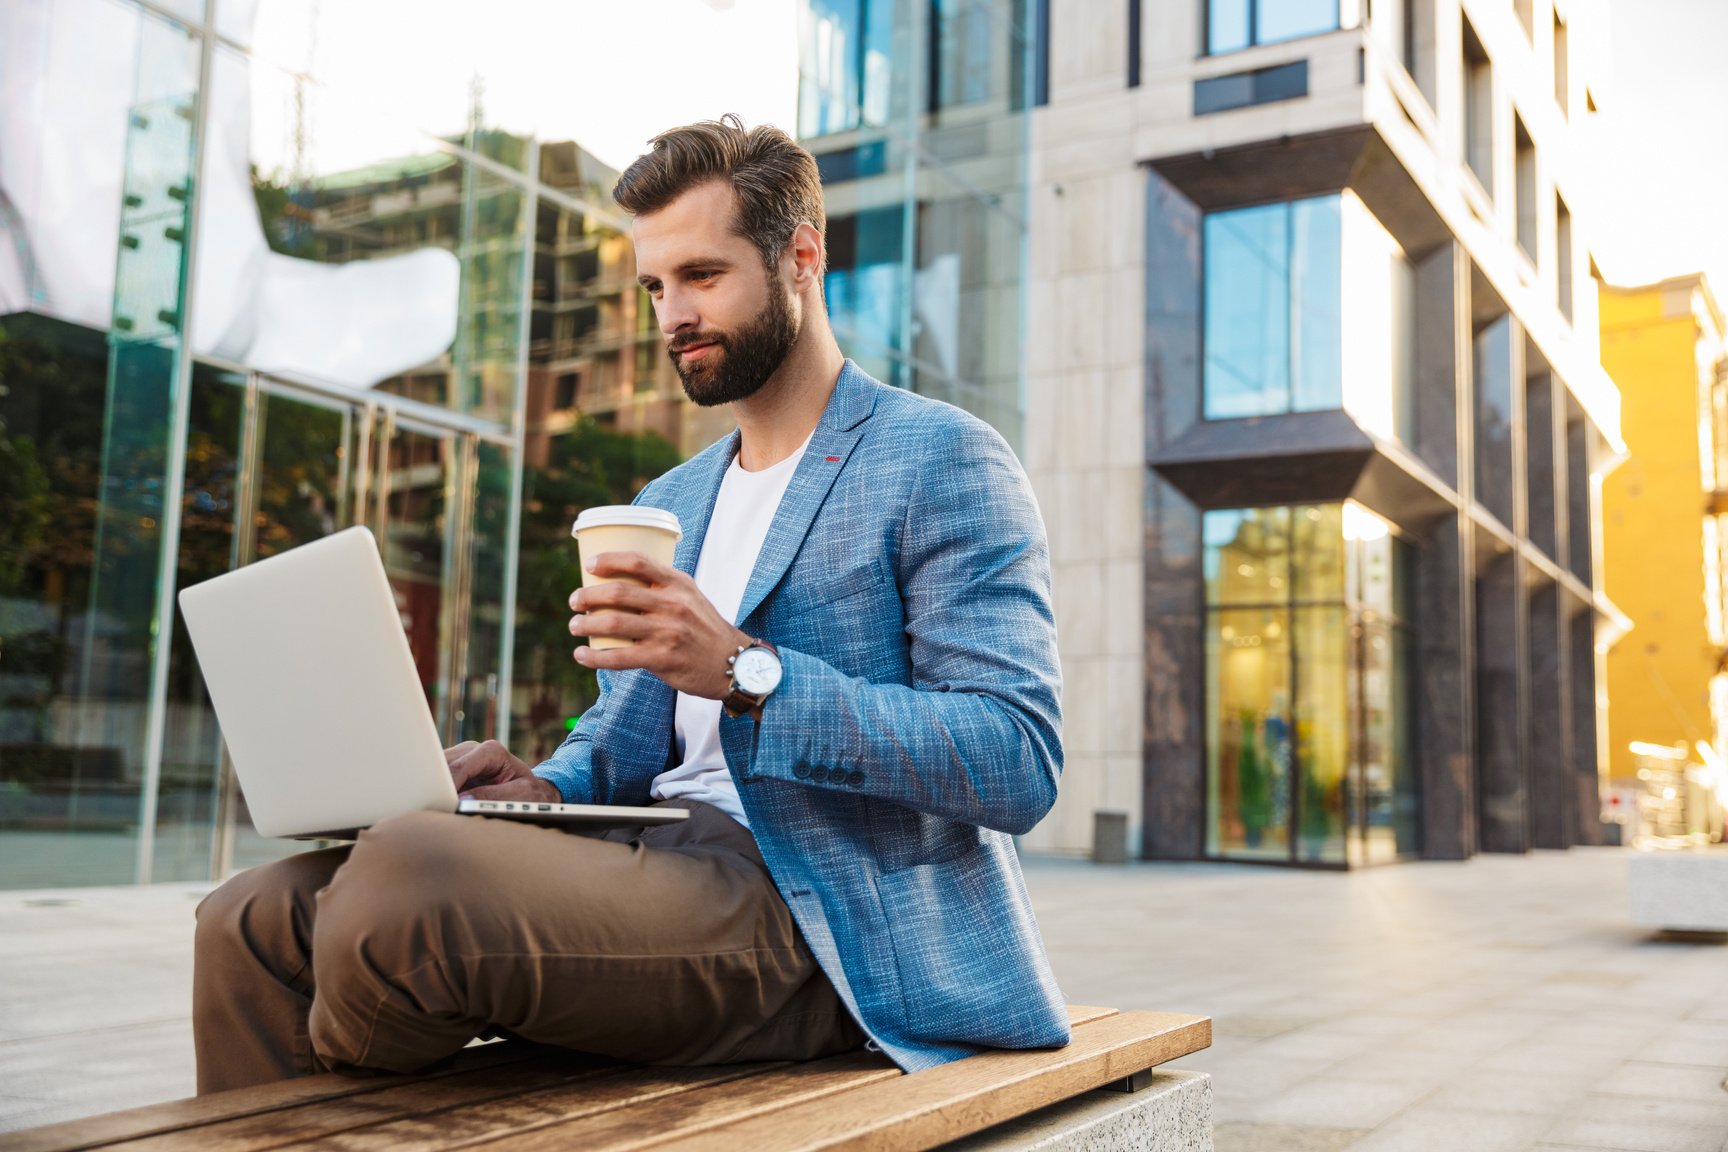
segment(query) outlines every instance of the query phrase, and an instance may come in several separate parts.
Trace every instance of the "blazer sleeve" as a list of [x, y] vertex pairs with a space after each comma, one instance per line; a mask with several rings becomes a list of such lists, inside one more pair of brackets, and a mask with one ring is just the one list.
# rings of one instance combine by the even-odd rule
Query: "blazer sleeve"
[[557, 787], [565, 803], [595, 803], [597, 798], [593, 767], [593, 738], [605, 711], [611, 685], [612, 673], [602, 670], [597, 675], [600, 690], [598, 700], [583, 713], [570, 733], [549, 758], [533, 768], [534, 774], [550, 781]]
[[[819, 658], [782, 646], [783, 679], [757, 724], [747, 717], [722, 723], [754, 725], [745, 774], [886, 799], [925, 813], [1018, 835], [1031, 829], [1053, 806], [1063, 757], [1060, 734], [1060, 677], [1045, 530], [1026, 477], [1008, 446], [989, 426], [970, 418], [949, 424], [943, 435], [920, 435], [925, 451], [903, 522], [896, 574], [905, 610], [905, 635], [883, 640], [907, 644], [912, 683], [874, 683], [844, 674]], [[831, 626], [880, 629], [881, 623], [866, 621], [831, 622]]]

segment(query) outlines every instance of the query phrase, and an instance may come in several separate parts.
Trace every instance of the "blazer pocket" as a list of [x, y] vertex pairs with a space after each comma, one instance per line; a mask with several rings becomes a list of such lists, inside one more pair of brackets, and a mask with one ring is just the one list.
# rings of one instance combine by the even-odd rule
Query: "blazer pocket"
[[888, 575], [881, 561], [876, 560], [831, 579], [806, 578], [795, 592], [790, 588], [784, 599], [782, 610], [786, 619], [792, 619], [816, 610], [830, 607], [850, 598], [873, 591], [888, 582]]
[[912, 866], [879, 875], [876, 884], [893, 943], [909, 1036], [935, 1042], [965, 1042], [989, 1046], [1014, 1046], [1022, 1039], [1019, 1022], [1000, 1010], [1004, 995], [1019, 987], [1032, 926], [1021, 922], [1016, 903], [1001, 887], [988, 844], [980, 844], [958, 857], [939, 863]]

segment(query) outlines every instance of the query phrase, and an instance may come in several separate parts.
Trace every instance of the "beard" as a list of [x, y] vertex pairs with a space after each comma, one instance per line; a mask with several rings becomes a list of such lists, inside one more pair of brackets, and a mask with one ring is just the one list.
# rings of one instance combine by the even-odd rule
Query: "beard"
[[[784, 361], [799, 335], [799, 325], [791, 313], [789, 291], [774, 278], [770, 279], [768, 301], [754, 319], [736, 330], [684, 333], [670, 341], [666, 347], [688, 397], [699, 406], [712, 407], [744, 400], [759, 391]], [[694, 363], [685, 363], [679, 352], [689, 347], [709, 343], [716, 349]]]

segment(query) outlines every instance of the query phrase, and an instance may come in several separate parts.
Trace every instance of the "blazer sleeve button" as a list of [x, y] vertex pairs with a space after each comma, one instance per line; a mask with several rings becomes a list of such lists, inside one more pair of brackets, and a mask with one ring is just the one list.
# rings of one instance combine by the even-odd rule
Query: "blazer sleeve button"
[[853, 770], [846, 778], [846, 783], [853, 787], [857, 787], [862, 785], [865, 779], [865, 774], [860, 770]]
[[804, 779], [809, 778], [813, 772], [809, 764], [801, 762], [794, 764], [793, 773], [797, 778]]

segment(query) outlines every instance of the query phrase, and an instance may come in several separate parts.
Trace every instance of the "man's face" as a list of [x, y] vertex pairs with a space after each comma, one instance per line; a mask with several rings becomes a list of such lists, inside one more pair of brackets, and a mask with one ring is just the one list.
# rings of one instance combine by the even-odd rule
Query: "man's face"
[[723, 182], [711, 182], [690, 190], [663, 209], [636, 217], [633, 228], [639, 279], [653, 300], [669, 354], [689, 397], [699, 405], [713, 406], [745, 399], [758, 391], [781, 364], [797, 339], [799, 327], [789, 288], [778, 269], [767, 269], [755, 245], [732, 231], [737, 209], [734, 191]]

